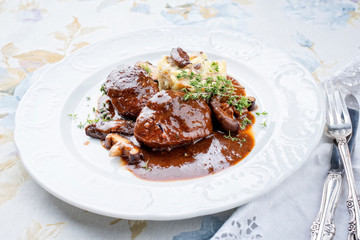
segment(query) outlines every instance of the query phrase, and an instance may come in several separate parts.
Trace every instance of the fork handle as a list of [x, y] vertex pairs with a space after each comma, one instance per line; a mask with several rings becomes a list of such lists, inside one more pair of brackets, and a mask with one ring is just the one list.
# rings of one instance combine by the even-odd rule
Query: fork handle
[[338, 140], [338, 146], [341, 157], [343, 161], [345, 172], [347, 177], [349, 196], [348, 194], [347, 205], [350, 216], [349, 224], [348, 229], [348, 240], [360, 240], [360, 209], [358, 197], [358, 194], [356, 190], [353, 172], [350, 155], [347, 143], [345, 138], [341, 138], [343, 139]]
[[342, 177], [341, 173], [333, 173], [329, 172], [325, 181], [324, 185], [322, 198], [319, 212], [316, 218], [311, 227], [311, 240], [330, 240], [334, 238], [335, 232], [335, 225], [333, 217], [340, 191], [342, 182]]

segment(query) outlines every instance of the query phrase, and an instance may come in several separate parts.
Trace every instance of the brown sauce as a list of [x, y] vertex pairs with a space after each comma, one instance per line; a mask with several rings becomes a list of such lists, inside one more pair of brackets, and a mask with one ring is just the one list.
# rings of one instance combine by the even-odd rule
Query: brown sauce
[[[131, 144], [127, 143], [126, 148], [130, 146], [137, 150], [137, 163], [132, 165], [131, 158], [126, 161], [121, 161], [124, 166], [136, 176], [144, 180], [163, 181], [190, 179], [201, 177], [216, 173], [238, 163], [250, 153], [255, 144], [254, 134], [251, 127], [255, 122], [255, 116], [246, 108], [240, 113], [221, 104], [228, 104], [220, 99], [212, 105], [211, 101], [207, 103], [203, 100], [183, 100], [185, 92], [177, 92], [168, 90], [159, 92], [156, 82], [145, 74], [145, 70], [137, 67], [127, 67], [122, 71], [114, 70], [109, 76], [103, 87], [106, 94], [99, 98], [96, 114], [100, 120], [87, 126], [85, 130], [88, 136], [104, 140], [108, 134], [114, 133], [130, 140]], [[234, 93], [238, 96], [246, 96], [245, 88], [231, 76], [226, 77], [231, 80], [234, 87]], [[245, 116], [252, 122], [243, 130], [239, 130], [240, 124]], [[172, 55], [179, 62], [185, 59], [181, 52], [177, 52]], [[225, 118], [230, 110], [230, 120], [222, 122]], [[236, 126], [235, 130], [228, 128], [230, 126]], [[230, 136], [228, 130], [234, 133]], [[142, 152], [143, 160], [139, 157]], [[111, 152], [111, 145], [107, 148]], [[133, 152], [129, 150], [128, 156]], [[145, 146], [140, 146], [139, 141]]]
[[[224, 133], [219, 131], [215, 131], [207, 137], [195, 143], [175, 148], [169, 151], [152, 151], [151, 149], [143, 148], [144, 160], [135, 165], [125, 165], [133, 174], [142, 179], [156, 181], [166, 181], [187, 179], [191, 179], [213, 174], [238, 163], [248, 155], [254, 147], [255, 141], [252, 129], [252, 125], [248, 125], [246, 129], [238, 133], [232, 140], [226, 137], [230, 133]], [[251, 113], [247, 111], [246, 116], [254, 123], [256, 117]]]

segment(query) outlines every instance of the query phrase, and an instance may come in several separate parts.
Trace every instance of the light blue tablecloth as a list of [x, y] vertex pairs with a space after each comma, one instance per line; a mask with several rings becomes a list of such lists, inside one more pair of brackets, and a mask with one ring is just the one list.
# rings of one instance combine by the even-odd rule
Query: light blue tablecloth
[[[0, 0], [0, 28], [2, 32], [0, 39], [0, 227], [0, 239], [170, 239], [180, 240], [197, 239], [210, 239], [230, 216], [234, 210], [212, 215], [177, 221], [162, 222], [150, 221], [135, 221], [108, 218], [81, 210], [57, 199], [38, 186], [28, 175], [22, 166], [13, 141], [14, 119], [17, 106], [23, 95], [39, 74], [47, 68], [83, 46], [125, 32], [160, 26], [173, 26], [196, 25], [232, 29], [246, 34], [288, 52], [294, 58], [308, 68], [316, 80], [320, 81], [328, 77], [360, 53], [360, 4], [358, 0], [306, 1], [299, 0], [275, 1], [260, 0], [204, 1], [98, 0], [78, 1], [74, 0], [42, 1], [35, 0], [19, 1]], [[241, 231], [239, 239], [307, 239], [310, 235], [308, 229], [317, 212], [308, 211], [302, 216], [300, 211], [293, 215], [291, 209], [299, 208], [299, 201], [303, 201], [317, 209], [320, 199], [320, 193], [326, 169], [321, 170], [328, 152], [329, 144], [321, 143], [309, 162], [318, 166], [316, 171], [307, 165], [299, 170], [297, 174], [270, 194], [238, 210], [241, 219], [229, 222], [229, 226]], [[294, 189], [304, 192], [315, 191], [308, 199], [294, 193]], [[315, 176], [316, 186], [312, 189], [312, 183], [306, 180], [308, 171]], [[224, 239], [236, 239], [234, 235], [222, 233], [218, 236]], [[346, 231], [346, 223], [339, 223], [339, 231]], [[276, 208], [275, 214], [269, 215], [268, 208]], [[285, 216], [293, 216], [284, 221], [279, 220]], [[343, 207], [338, 207], [343, 211], [347, 210]], [[341, 235], [337, 239], [345, 239]]]

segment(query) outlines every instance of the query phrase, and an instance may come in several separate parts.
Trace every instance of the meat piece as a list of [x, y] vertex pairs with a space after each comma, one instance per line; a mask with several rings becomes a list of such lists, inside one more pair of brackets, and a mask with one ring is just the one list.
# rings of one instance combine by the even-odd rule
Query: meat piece
[[179, 68], [183, 68], [189, 64], [190, 64], [190, 58], [188, 54], [181, 48], [173, 48], [170, 53], [170, 57], [175, 63]]
[[210, 105], [216, 119], [219, 123], [222, 129], [226, 131], [234, 132], [238, 132], [240, 128], [240, 124], [234, 117], [234, 111], [232, 107], [227, 103], [225, 102], [221, 102], [221, 98], [217, 95], [216, 95], [211, 98]]
[[227, 79], [231, 81], [234, 87], [234, 95], [241, 96], [246, 96], [246, 94], [245, 87], [240, 84], [239, 81], [238, 82], [235, 78], [228, 76], [227, 75]]
[[119, 66], [116, 70], [112, 71], [105, 82], [104, 89], [106, 93], [110, 98], [112, 103], [120, 116], [131, 119], [136, 119], [142, 109], [150, 98], [159, 91], [157, 83], [149, 76], [143, 68], [134, 66]]
[[166, 149], [185, 144], [207, 136], [212, 133], [213, 127], [211, 117], [211, 111], [205, 100], [183, 100], [184, 94], [183, 92], [169, 90], [165, 91], [162, 91], [153, 96], [148, 102], [146, 106], [141, 112], [135, 124], [134, 134], [137, 140], [147, 146], [157, 150]]
[[117, 134], [108, 134], [105, 139], [105, 147], [110, 150], [109, 156], [114, 157], [119, 156], [123, 157], [127, 159], [128, 164], [135, 164], [139, 162], [143, 159], [143, 155], [139, 147], [135, 146], [131, 141], [125, 138], [124, 138]]
[[152, 65], [150, 62], [146, 61], [147, 62], [140, 62], [142, 61], [135, 63], [135, 66], [143, 68], [151, 78], [155, 81], [158, 79], [158, 71], [157, 66]]
[[99, 121], [99, 122], [88, 125], [85, 129], [86, 135], [91, 137], [96, 138], [103, 140], [104, 140], [107, 135], [111, 133], [118, 133], [127, 135], [131, 135], [133, 134], [134, 126], [135, 125], [134, 121], [129, 120], [117, 119], [119, 120], [105, 121]]

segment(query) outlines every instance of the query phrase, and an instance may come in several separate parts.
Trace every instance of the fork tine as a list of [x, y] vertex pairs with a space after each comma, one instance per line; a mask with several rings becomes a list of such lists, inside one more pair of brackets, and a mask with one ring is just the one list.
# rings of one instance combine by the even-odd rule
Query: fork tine
[[334, 120], [332, 116], [334, 116], [334, 107], [331, 101], [333, 100], [332, 93], [330, 90], [331, 87], [329, 86], [330, 82], [331, 81], [327, 81], [324, 83], [326, 95], [326, 110], [327, 108], [326, 115], [326, 122], [329, 124], [334, 124]]
[[[335, 124], [341, 124], [344, 122], [342, 118], [343, 107], [341, 103], [342, 98], [340, 90], [335, 86], [333, 81], [330, 81], [331, 91], [333, 99], [334, 109], [334, 113], [333, 118], [335, 118]], [[346, 109], [346, 106], [345, 107]]]
[[341, 106], [342, 111], [342, 115], [341, 115], [343, 119], [345, 124], [351, 124], [351, 121], [350, 117], [345, 101], [344, 97], [342, 95], [341, 91], [337, 88], [339, 93]]
[[346, 106], [345, 100], [342, 96], [342, 94], [336, 83], [328, 80], [324, 83], [326, 95], [327, 119], [326, 118], [327, 133], [337, 139], [343, 138], [350, 134], [352, 129], [350, 116]]
[[[340, 90], [337, 83], [333, 83], [333, 87], [335, 96], [336, 112], [336, 116], [339, 124], [347, 124], [351, 123], [350, 117], [347, 109], [345, 101]], [[337, 86], [334, 86], [335, 85]]]

